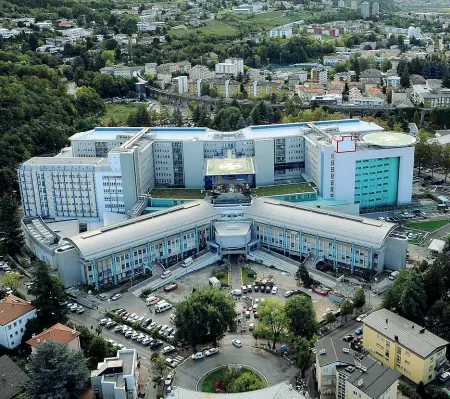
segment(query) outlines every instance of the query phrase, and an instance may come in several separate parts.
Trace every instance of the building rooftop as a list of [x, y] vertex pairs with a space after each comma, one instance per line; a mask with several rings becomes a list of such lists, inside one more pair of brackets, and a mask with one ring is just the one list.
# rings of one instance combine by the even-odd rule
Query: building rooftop
[[10, 295], [0, 301], [0, 325], [4, 326], [8, 324], [12, 321], [36, 309], [35, 307], [30, 304], [26, 301], [13, 295]]
[[353, 242], [357, 245], [376, 248], [380, 248], [383, 244], [385, 239], [395, 226], [394, 224], [366, 218], [358, 216], [354, 216], [310, 207], [303, 205], [281, 201], [269, 198], [258, 198], [253, 201], [252, 205], [246, 208], [245, 212], [248, 217], [265, 223], [269, 222], [273, 225], [284, 226], [297, 232], [300, 228], [304, 233], [333, 238], [338, 237], [346, 242]]
[[398, 341], [400, 345], [415, 353], [423, 358], [427, 357], [437, 350], [447, 345], [448, 342], [425, 329], [421, 326], [406, 319], [386, 309], [381, 309], [372, 313], [363, 320], [363, 323], [393, 341]]
[[348, 376], [347, 381], [363, 392], [371, 398], [376, 399], [382, 396], [385, 391], [396, 381], [398, 380], [401, 375], [400, 373], [380, 363], [369, 356], [365, 356], [362, 360], [355, 363], [357, 367], [352, 373], [346, 372]]
[[251, 227], [251, 222], [215, 222], [214, 226], [216, 234], [217, 235], [225, 237], [246, 235], [250, 231]]
[[74, 329], [60, 323], [58, 323], [25, 342], [29, 345], [33, 347], [37, 347], [39, 343], [47, 341], [52, 341], [61, 343], [66, 344], [75, 339], [81, 334]]
[[242, 175], [255, 174], [255, 169], [253, 159], [246, 157], [240, 158], [214, 158], [206, 160], [206, 176], [238, 175]]
[[[315, 346], [318, 362], [320, 367], [321, 367], [338, 362], [353, 365], [354, 361], [352, 351], [350, 351], [350, 345], [342, 340], [334, 339], [323, 339], [316, 342]], [[346, 349], [345, 353], [343, 349]]]
[[86, 157], [34, 157], [23, 163], [24, 166], [31, 165], [61, 165], [62, 167], [70, 165], [93, 166], [107, 164], [108, 160], [106, 158]]
[[30, 378], [23, 372], [21, 368], [14, 363], [7, 355], [0, 356], [0, 373], [2, 380], [1, 379], [0, 399], [11, 399], [24, 390], [25, 385]]
[[397, 147], [406, 147], [415, 144], [416, 138], [410, 135], [405, 134], [396, 132], [383, 132], [379, 133], [372, 133], [368, 134], [363, 137], [363, 141], [368, 144], [380, 147], [386, 147], [390, 148]]

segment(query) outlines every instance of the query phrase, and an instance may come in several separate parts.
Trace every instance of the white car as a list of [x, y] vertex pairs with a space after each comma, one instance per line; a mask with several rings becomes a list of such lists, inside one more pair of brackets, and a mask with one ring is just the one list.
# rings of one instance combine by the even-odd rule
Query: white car
[[203, 353], [202, 352], [198, 352], [194, 354], [190, 357], [195, 360], [203, 359], [204, 357]]
[[110, 299], [113, 301], [115, 301], [121, 298], [121, 294], [116, 294]]
[[123, 330], [124, 326], [123, 325], [119, 325], [114, 328], [114, 332], [121, 332]]
[[153, 340], [152, 338], [148, 337], [144, 339], [141, 343], [142, 345], [146, 346], [150, 345]]
[[278, 288], [275, 286], [274, 286], [271, 291], [271, 292], [273, 295], [277, 294]]
[[160, 333], [164, 333], [166, 330], [167, 329], [169, 328], [168, 325], [163, 325], [160, 330]]
[[135, 331], [131, 329], [130, 329], [125, 332], [125, 336], [126, 338], [130, 338], [134, 333], [135, 335]]
[[173, 376], [171, 374], [167, 375], [167, 376], [164, 383], [166, 387], [167, 386], [170, 386], [172, 384]]
[[170, 276], [172, 272], [170, 271], [172, 270], [167, 270], [165, 271], [161, 274], [161, 278], [164, 279]]
[[109, 318], [104, 318], [100, 320], [99, 323], [101, 325], [105, 325], [110, 321], [112, 320]]
[[366, 317], [368, 316], [366, 314], [362, 314], [356, 318], [356, 321], [360, 322]]
[[234, 339], [233, 338], [232, 343], [233, 345], [238, 348], [242, 347], [242, 344], [240, 340]]
[[78, 306], [76, 310], [77, 313], [80, 314], [84, 312], [84, 308], [82, 306]]
[[174, 346], [170, 345], [165, 347], [164, 347], [162, 351], [164, 354], [169, 353], [170, 353], [176, 350], [176, 348]]
[[216, 348], [212, 348], [206, 351], [205, 352], [205, 356], [211, 356], [218, 353], [219, 352], [219, 348], [215, 347]]

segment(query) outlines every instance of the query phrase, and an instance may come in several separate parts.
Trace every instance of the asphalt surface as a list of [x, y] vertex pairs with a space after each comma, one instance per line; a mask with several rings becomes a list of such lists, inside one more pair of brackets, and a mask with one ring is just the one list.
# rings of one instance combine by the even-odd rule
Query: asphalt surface
[[[247, 366], [256, 370], [265, 377], [269, 386], [275, 385], [281, 382], [289, 381], [297, 374], [298, 370], [285, 359], [257, 348], [251, 347], [256, 341], [249, 336], [245, 336], [227, 335], [220, 343], [221, 350], [218, 354], [199, 360], [188, 359], [176, 369], [175, 385], [183, 387], [187, 389], [194, 390], [201, 389], [199, 382], [205, 374], [217, 367], [228, 365], [240, 365]], [[233, 338], [239, 339], [243, 344], [241, 348], [236, 348], [231, 342]]]

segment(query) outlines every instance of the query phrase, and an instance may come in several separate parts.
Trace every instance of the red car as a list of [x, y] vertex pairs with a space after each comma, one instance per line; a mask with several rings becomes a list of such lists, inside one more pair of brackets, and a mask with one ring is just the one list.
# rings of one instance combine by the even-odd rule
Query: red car
[[169, 292], [174, 290], [178, 288], [178, 284], [177, 283], [173, 283], [169, 285], [163, 288], [165, 289], [162, 289], [166, 292]]

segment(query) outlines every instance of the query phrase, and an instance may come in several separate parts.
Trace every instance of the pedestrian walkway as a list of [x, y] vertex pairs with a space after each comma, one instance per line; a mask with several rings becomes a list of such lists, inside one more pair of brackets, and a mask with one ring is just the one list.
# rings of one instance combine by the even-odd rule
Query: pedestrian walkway
[[231, 277], [230, 281], [231, 289], [240, 289], [241, 285], [240, 269], [236, 260], [231, 258], [230, 262], [231, 272]]

